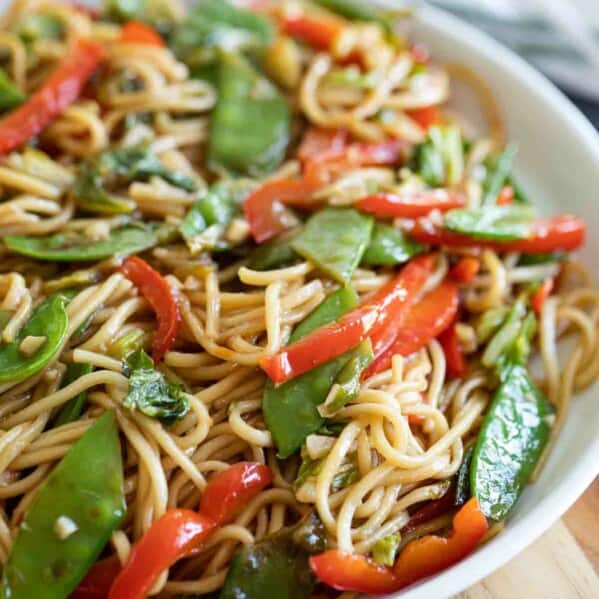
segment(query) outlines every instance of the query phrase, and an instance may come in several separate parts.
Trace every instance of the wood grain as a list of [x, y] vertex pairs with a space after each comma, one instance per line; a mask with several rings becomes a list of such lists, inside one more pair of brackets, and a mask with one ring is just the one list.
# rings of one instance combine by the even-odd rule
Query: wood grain
[[505, 566], [469, 590], [458, 595], [455, 599], [599, 599], [599, 479], [597, 479], [565, 516], [535, 543]]

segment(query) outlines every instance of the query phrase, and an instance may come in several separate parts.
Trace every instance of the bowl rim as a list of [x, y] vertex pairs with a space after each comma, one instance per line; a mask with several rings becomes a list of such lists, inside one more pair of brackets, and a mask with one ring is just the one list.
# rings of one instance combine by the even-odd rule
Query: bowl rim
[[[444, 599], [463, 591], [503, 566], [550, 528], [571, 506], [599, 474], [599, 430], [574, 467], [568, 470], [551, 492], [543, 497], [522, 520], [515, 522], [499, 535], [462, 562], [443, 572], [401, 592], [388, 596], [399, 599]], [[595, 162], [599, 173], [599, 135], [591, 123], [571, 101], [548, 79], [518, 55], [482, 31], [441, 9], [427, 5], [417, 8], [414, 19], [418, 22], [431, 26], [454, 38], [500, 69], [509, 70], [511, 76], [537, 96], [541, 97], [554, 111], [562, 113], [564, 118], [588, 152], [590, 160]]]

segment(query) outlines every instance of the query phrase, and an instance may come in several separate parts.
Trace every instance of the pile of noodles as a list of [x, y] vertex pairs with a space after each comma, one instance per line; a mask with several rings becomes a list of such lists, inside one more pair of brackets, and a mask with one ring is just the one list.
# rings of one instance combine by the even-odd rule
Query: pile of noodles
[[[259, 272], [250, 270], [243, 260], [222, 269], [206, 255], [194, 255], [180, 242], [153, 249], [145, 255], [177, 291], [184, 323], [176, 349], [166, 354], [161, 370], [184, 386], [192, 409], [173, 427], [120, 406], [129, 386], [120, 362], [107, 354], [109, 345], [133, 328], [155, 333], [155, 316], [134, 285], [117, 271], [117, 260], [102, 261], [85, 270], [90, 281], [68, 305], [69, 337], [57, 360], [30, 379], [0, 385], [0, 563], [5, 563], [20, 522], [49, 472], [105, 409], [116, 409], [124, 456], [127, 519], [112, 536], [109, 549], [124, 564], [133, 544], [169, 507], [196, 507], [209, 476], [243, 459], [267, 463], [274, 471], [274, 484], [251, 501], [233, 523], [219, 528], [200, 555], [183, 560], [157, 580], [153, 592], [166, 596], [204, 593], [221, 588], [233, 553], [316, 509], [335, 547], [366, 554], [376, 541], [405, 527], [410, 506], [443, 495], [477, 433], [495, 387], [489, 375], [472, 357], [467, 378], [446, 382], [444, 354], [437, 340], [411, 356], [394, 358], [391, 368], [364, 381], [358, 397], [334, 416], [347, 424], [338, 437], [309, 438], [307, 450], [313, 459], [325, 458], [319, 474], [298, 488], [293, 485], [301, 458], [278, 460], [260, 409], [265, 376], [257, 366], [261, 356], [275, 352], [286, 343], [292, 328], [309, 314], [336, 285], [306, 261], [288, 268]], [[34, 90], [65, 54], [74, 36], [86, 35], [106, 42], [107, 56], [95, 98], [87, 97], [70, 106], [41, 136], [40, 147], [52, 148], [53, 165], [42, 169], [21, 151], [12, 153], [0, 162], [0, 234], [42, 234], [71, 230], [85, 231], [91, 237], [122, 223], [122, 218], [76, 217], [69, 191], [79, 161], [109, 147], [132, 145], [151, 132], [153, 148], [165, 165], [190, 174], [203, 186], [208, 176], [203, 160], [215, 90], [206, 82], [190, 79], [188, 69], [166, 48], [118, 43], [118, 25], [94, 22], [80, 11], [52, 2], [17, 2], [0, 31], [0, 51], [11, 79], [24, 91]], [[574, 393], [589, 384], [599, 373], [599, 293], [590, 287], [584, 270], [574, 263], [518, 266], [518, 255], [484, 251], [481, 272], [462, 292], [463, 320], [458, 327], [459, 340], [469, 355], [478, 350], [471, 317], [488, 309], [513, 303], [517, 285], [561, 273], [559, 291], [544, 303], [538, 333], [539, 383], [558, 410], [554, 434], [558, 433]], [[391, 134], [418, 143], [426, 133], [402, 110], [446, 103], [449, 92], [449, 73], [436, 67], [415, 90], [406, 83], [413, 59], [407, 50], [398, 60], [372, 51], [377, 86], [367, 92], [327, 84], [324, 79], [335, 57], [306, 53], [300, 85], [290, 93], [299, 112], [316, 125], [348, 128], [357, 137], [375, 141]], [[0, 249], [0, 307], [14, 314], [2, 333], [3, 341], [11, 342], [32, 311], [51, 291], [51, 282], [62, 274], [59, 265], [34, 262]], [[127, 190], [142, 218], [179, 223], [196, 197], [157, 179], [132, 183]], [[66, 35], [62, 41], [38, 41], [28, 53], [13, 29], [25, 10], [56, 15], [64, 24]], [[370, 179], [384, 188], [394, 177], [390, 169], [372, 168], [351, 171], [318, 194], [332, 204], [352, 203]], [[87, 409], [78, 421], [54, 428], [46, 427], [61, 405], [88, 389]], [[389, 280], [391, 271], [358, 269], [350, 283], [363, 299]], [[472, 173], [496, 145], [500, 130], [470, 148], [465, 173]], [[96, 370], [59, 390], [62, 375], [69, 362], [91, 363]], [[352, 462], [360, 473], [356, 482], [332, 493], [332, 479]], [[428, 522], [402, 538], [402, 545], [414, 536], [448, 527], [450, 514]], [[124, 69], [141, 82], [136, 91], [120, 92], [117, 77]], [[468, 176], [462, 185], [472, 207], [480, 200], [480, 184]], [[426, 288], [435, 288], [448, 269], [448, 255], [443, 255]], [[127, 129], [122, 124], [129, 114], [149, 114], [149, 121]], [[573, 351], [560, 359], [557, 346], [564, 336], [574, 337]], [[394, 109], [395, 122], [383, 124], [372, 117], [386, 107]], [[291, 159], [280, 172], [296, 173], [299, 165]], [[90, 318], [91, 324], [83, 335], [74, 333]]]

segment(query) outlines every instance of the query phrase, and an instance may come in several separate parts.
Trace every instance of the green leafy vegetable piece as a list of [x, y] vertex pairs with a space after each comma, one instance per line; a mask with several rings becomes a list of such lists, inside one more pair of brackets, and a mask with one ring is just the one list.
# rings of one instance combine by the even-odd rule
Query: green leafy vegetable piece
[[143, 330], [138, 328], [133, 328], [110, 344], [107, 349], [107, 353], [111, 356], [121, 360], [126, 360], [132, 354], [140, 350], [142, 350], [148, 338], [148, 334]]
[[106, 151], [86, 161], [81, 166], [74, 187], [74, 195], [76, 202], [80, 208], [99, 213], [114, 214], [131, 212], [135, 208], [134, 203], [127, 199], [113, 194], [106, 189], [111, 185], [125, 185], [134, 180], [145, 180], [152, 176], [160, 177], [169, 183], [190, 193], [197, 189], [196, 183], [189, 175], [171, 170], [164, 166], [146, 144], [139, 144], [135, 146]]
[[310, 555], [321, 553], [326, 550], [326, 533], [323, 525], [313, 512], [294, 527], [284, 529], [250, 546], [244, 547], [233, 559], [219, 599], [268, 599], [272, 598], [283, 599], [308, 599], [316, 584], [316, 580], [310, 568], [308, 560]]
[[[192, 252], [196, 252], [202, 249], [226, 249], [230, 245], [222, 239], [226, 227], [234, 217], [241, 215], [243, 201], [255, 185], [250, 181], [242, 179], [218, 182], [212, 185], [205, 196], [196, 202], [188, 212], [183, 222], [180, 226], [180, 231]], [[210, 229], [213, 235], [205, 235]]]
[[508, 146], [499, 156], [488, 159], [485, 164], [487, 172], [482, 188], [483, 195], [481, 202], [483, 206], [488, 206], [496, 204], [497, 199], [502, 189], [509, 181], [510, 174], [514, 158], [517, 152], [516, 146]]
[[[58, 294], [50, 297], [34, 310], [33, 314], [19, 332], [14, 342], [0, 344], [0, 383], [20, 381], [33, 375], [45, 367], [60, 350], [66, 337], [68, 325], [68, 316], [66, 310], [67, 299], [62, 295]], [[29, 336], [46, 338], [34, 354], [29, 356], [21, 352], [19, 348], [23, 340]]]
[[434, 126], [429, 128], [427, 139], [416, 150], [412, 167], [418, 173], [425, 183], [432, 187], [439, 187], [445, 185], [456, 185], [463, 179], [464, 159], [464, 153], [461, 135], [458, 128], [453, 126]]
[[16, 87], [8, 77], [3, 69], [0, 68], [0, 111], [9, 110], [22, 103], [25, 98], [24, 94]]
[[152, 360], [142, 349], [129, 356], [127, 363], [130, 372], [128, 393], [123, 402], [124, 406], [132, 410], [137, 410], [150, 417], [160, 419], [170, 425], [186, 415], [189, 410], [189, 402], [183, 395], [180, 386], [167, 381], [162, 373], [154, 368]]
[[3, 571], [1, 597], [5, 599], [53, 599], [69, 597], [100, 554], [113, 531], [119, 527], [125, 515], [125, 503], [121, 450], [115, 416], [111, 410], [103, 414], [83, 435], [53, 470], [39, 490], [20, 528]]
[[[87, 399], [87, 390], [81, 392], [64, 404], [53, 422], [53, 426], [56, 427], [78, 420], [83, 412]], [[61, 382], [62, 389], [83, 376], [92, 372], [94, 368], [91, 364], [70, 363]]]
[[503, 241], [522, 239], [529, 236], [534, 217], [534, 213], [530, 207], [517, 205], [507, 205], [503, 206], [489, 206], [473, 209], [457, 209], [446, 212], [443, 225], [449, 230], [475, 238], [480, 239]]
[[535, 467], [549, 438], [555, 411], [532, 381], [525, 367], [517, 364], [506, 368], [503, 380], [486, 415], [475, 446], [471, 467], [470, 482], [472, 491], [486, 516], [497, 521], [503, 520], [512, 510]]
[[563, 262], [568, 261], [568, 254], [564, 252], [552, 252], [554, 253], [542, 254], [522, 254], [518, 261], [518, 266], [530, 266]]
[[[263, 409], [266, 425], [271, 432], [280, 457], [284, 459], [299, 450], [308, 435], [316, 432], [322, 427], [324, 420], [317, 408], [325, 399], [338, 374], [353, 355], [353, 349], [344, 354], [284, 384], [276, 386], [269, 379], [265, 384], [263, 400]], [[318, 327], [333, 321], [358, 304], [357, 296], [350, 288], [342, 288], [332, 294], [305, 319], [295, 330], [290, 339], [293, 342]]]
[[292, 248], [303, 257], [313, 262], [316, 266], [336, 280], [344, 284], [349, 282], [355, 269], [359, 264], [370, 241], [374, 220], [370, 217], [366, 216], [351, 208], [344, 209], [326, 208], [314, 214], [307, 222], [303, 230], [291, 243]]
[[4, 238], [4, 244], [11, 250], [19, 254], [46, 261], [82, 262], [99, 260], [115, 256], [124, 256], [138, 253], [158, 245], [164, 227], [161, 225], [141, 224], [133, 225], [111, 230], [107, 239], [99, 240], [94, 240], [78, 232], [68, 232], [39, 237], [25, 236], [8, 236]]
[[373, 230], [372, 238], [363, 256], [362, 261], [365, 264], [375, 266], [383, 266], [401, 264], [406, 262], [417, 254], [422, 252], [426, 247], [407, 238], [401, 230], [389, 224], [381, 223], [376, 223]]
[[373, 560], [377, 563], [384, 566], [393, 566], [395, 562], [395, 557], [402, 537], [398, 533], [394, 533], [379, 540], [373, 545], [371, 551]]
[[243, 57], [229, 52], [221, 52], [219, 60], [218, 87], [218, 100], [213, 113], [208, 155], [209, 161], [216, 168], [221, 167], [234, 172], [256, 176], [267, 174], [276, 168], [284, 158], [290, 135], [290, 109], [287, 102], [270, 82], [259, 74]]

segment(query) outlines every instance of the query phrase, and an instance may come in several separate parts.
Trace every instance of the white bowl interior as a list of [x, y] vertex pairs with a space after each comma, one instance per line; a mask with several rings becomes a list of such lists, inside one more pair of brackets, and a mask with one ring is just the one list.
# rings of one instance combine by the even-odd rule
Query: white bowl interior
[[[442, 11], [424, 7], [415, 18], [413, 38], [426, 44], [437, 62], [457, 62], [469, 68], [484, 79], [499, 103], [510, 141], [515, 141], [519, 149], [516, 159], [516, 178], [528, 196], [542, 213], [571, 212], [580, 215], [586, 220], [589, 232], [586, 247], [580, 256], [599, 282], [599, 261], [593, 260], [599, 253], [599, 135], [575, 107], [547, 80], [512, 53], [485, 35]], [[402, 599], [442, 599], [465, 589], [504, 564], [534, 540], [565, 512], [599, 472], [599, 385], [595, 384], [576, 397], [564, 428], [539, 480], [526, 489], [513, 515], [502, 533], [466, 560], [442, 574], [396, 595]]]

